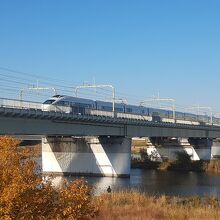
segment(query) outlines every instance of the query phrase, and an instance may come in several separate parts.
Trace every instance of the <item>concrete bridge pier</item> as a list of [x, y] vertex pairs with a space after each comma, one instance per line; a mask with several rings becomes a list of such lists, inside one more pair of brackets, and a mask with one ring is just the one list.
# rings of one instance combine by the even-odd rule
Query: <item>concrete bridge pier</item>
[[122, 177], [130, 177], [131, 149], [131, 139], [124, 137], [110, 137], [104, 136], [102, 137], [44, 137], [42, 140], [42, 165], [44, 173], [48, 173], [70, 175], [78, 175]]
[[[156, 155], [158, 156], [157, 160], [162, 161], [163, 159], [176, 160], [177, 154], [175, 153], [185, 151], [191, 158], [191, 160], [209, 160], [211, 159], [211, 155], [212, 139], [202, 138], [148, 138], [148, 144], [147, 151], [149, 155], [149, 156]], [[215, 146], [215, 152], [220, 154], [220, 141], [219, 143], [219, 148], [216, 143]]]
[[179, 152], [184, 151], [190, 156], [192, 161], [199, 160], [210, 160], [211, 158], [211, 149], [212, 141], [211, 139], [201, 138], [178, 138], [173, 140], [171, 139], [167, 139], [171, 142], [164, 142], [161, 148], [158, 148], [159, 153], [163, 156], [166, 155], [169, 159], [174, 160], [176, 159], [176, 152]]
[[212, 159], [216, 159], [215, 158], [219, 159], [220, 157], [220, 138], [215, 138], [217, 139], [213, 139], [212, 147], [211, 151]]
[[189, 138], [188, 141], [191, 147], [191, 150], [189, 146], [189, 148], [185, 148], [186, 152], [193, 157], [190, 158], [193, 160], [209, 160], [211, 159], [211, 155], [212, 139], [204, 138]]

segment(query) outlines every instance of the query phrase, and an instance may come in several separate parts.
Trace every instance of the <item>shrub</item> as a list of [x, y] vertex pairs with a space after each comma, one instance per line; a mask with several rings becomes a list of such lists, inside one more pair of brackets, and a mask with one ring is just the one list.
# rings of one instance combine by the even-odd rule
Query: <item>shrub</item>
[[52, 186], [51, 181], [43, 182], [40, 173], [36, 172], [36, 163], [31, 160], [31, 151], [26, 149], [19, 148], [19, 141], [9, 137], [0, 137], [0, 219], [75, 219], [88, 218], [93, 216], [96, 214], [97, 210], [91, 199], [91, 190], [83, 179], [77, 180], [70, 184], [65, 181], [59, 190], [55, 190]]

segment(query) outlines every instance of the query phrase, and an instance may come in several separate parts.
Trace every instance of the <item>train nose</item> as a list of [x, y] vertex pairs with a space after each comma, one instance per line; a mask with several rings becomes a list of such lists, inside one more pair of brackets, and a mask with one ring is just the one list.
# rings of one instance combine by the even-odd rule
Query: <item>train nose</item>
[[41, 109], [42, 107], [42, 111], [49, 111], [50, 109], [50, 105], [48, 104], [42, 104]]

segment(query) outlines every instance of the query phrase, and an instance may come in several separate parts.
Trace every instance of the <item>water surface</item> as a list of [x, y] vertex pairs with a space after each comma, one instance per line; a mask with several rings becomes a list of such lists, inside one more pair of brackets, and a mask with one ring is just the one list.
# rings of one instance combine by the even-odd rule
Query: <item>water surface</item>
[[[123, 178], [101, 177], [85, 177], [89, 184], [93, 186], [95, 194], [106, 192], [108, 186], [112, 186], [111, 187], [113, 191], [128, 190], [135, 190], [146, 193], [156, 195], [184, 196], [189, 196], [196, 195], [200, 196], [209, 195], [217, 195], [220, 199], [220, 175], [216, 174], [204, 173], [200, 173], [190, 172], [184, 173], [169, 171], [141, 170], [143, 169], [131, 169], [131, 174], [130, 178]], [[56, 177], [53, 183], [59, 185], [60, 181], [64, 178], [69, 179], [67, 180], [72, 181], [80, 177]]]

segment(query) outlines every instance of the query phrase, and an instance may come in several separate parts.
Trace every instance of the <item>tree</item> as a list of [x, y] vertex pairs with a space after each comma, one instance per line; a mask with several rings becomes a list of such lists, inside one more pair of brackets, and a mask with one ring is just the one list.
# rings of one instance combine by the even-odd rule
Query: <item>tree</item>
[[59, 190], [54, 189], [52, 186], [51, 181], [44, 182], [42, 179], [41, 173], [37, 172], [37, 167], [35, 162], [31, 158], [33, 152], [29, 149], [23, 149], [19, 147], [19, 141], [9, 137], [0, 137], [0, 219], [75, 219], [88, 218], [94, 216], [98, 210], [92, 202], [91, 191], [90, 187], [87, 185], [83, 179], [77, 180], [72, 183], [64, 182]]

